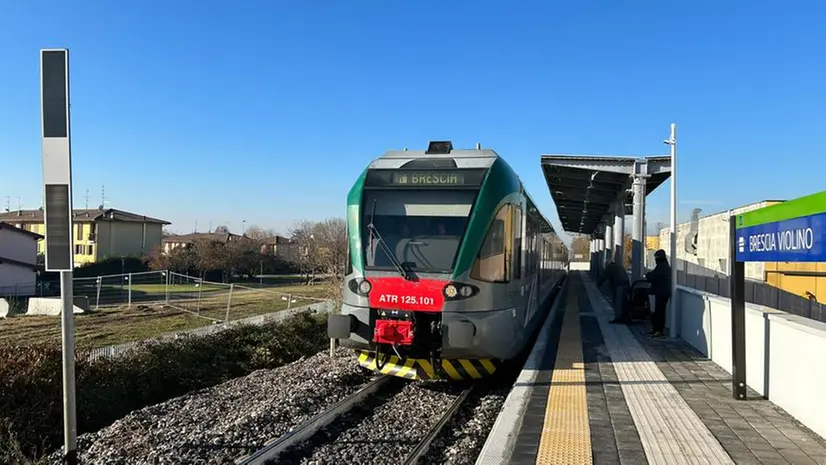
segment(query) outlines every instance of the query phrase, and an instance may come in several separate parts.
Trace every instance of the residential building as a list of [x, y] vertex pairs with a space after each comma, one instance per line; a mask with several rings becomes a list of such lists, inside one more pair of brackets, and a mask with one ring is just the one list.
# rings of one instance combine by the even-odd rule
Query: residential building
[[[76, 209], [73, 213], [73, 225], [74, 265], [78, 266], [111, 257], [115, 257], [146, 254], [161, 244], [162, 232], [163, 227], [172, 223], [166, 221], [116, 209]], [[42, 210], [22, 210], [0, 213], [0, 220], [27, 231], [45, 235], [45, 224]], [[45, 239], [38, 244], [38, 253], [45, 253]]]
[[181, 235], [177, 234], [165, 236], [162, 239], [162, 249], [164, 253], [168, 253], [176, 248], [190, 245], [199, 240], [209, 240], [226, 244], [226, 243], [240, 239], [244, 237], [239, 235], [230, 233], [209, 232], [207, 233], [193, 233]]
[[37, 278], [37, 265], [38, 243], [43, 239], [42, 235], [15, 227], [7, 223], [0, 222], [0, 296], [31, 296], [36, 294]]
[[276, 235], [266, 239], [262, 247], [262, 253], [268, 254], [285, 261], [295, 261], [299, 246], [290, 239], [286, 237]]
[[[168, 253], [175, 248], [189, 245], [198, 240], [210, 240], [226, 244], [226, 243], [242, 239], [249, 239], [244, 235], [240, 235], [229, 233], [222, 233], [212, 232], [210, 233], [204, 233], [176, 234], [163, 237], [162, 241], [163, 245], [162, 248], [164, 253]], [[276, 235], [263, 240], [261, 246], [260, 250], [262, 254], [272, 255], [283, 260], [288, 261], [295, 259], [299, 246], [288, 238]]]

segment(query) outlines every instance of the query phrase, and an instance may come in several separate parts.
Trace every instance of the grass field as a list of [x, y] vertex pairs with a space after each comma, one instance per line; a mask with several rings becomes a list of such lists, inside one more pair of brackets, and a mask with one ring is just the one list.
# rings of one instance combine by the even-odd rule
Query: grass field
[[[170, 287], [170, 306], [137, 303], [130, 307], [111, 308], [75, 315], [76, 343], [79, 348], [94, 348], [151, 338], [164, 333], [186, 330], [213, 324], [213, 320], [223, 320], [226, 315], [227, 302], [230, 301], [230, 321], [285, 309], [289, 303], [282, 298], [282, 294], [291, 294], [296, 301], [290, 305], [296, 307], [313, 302], [299, 297], [327, 298], [331, 294], [332, 284], [321, 283], [312, 286], [296, 285], [266, 286], [258, 289], [242, 287], [234, 289], [231, 301], [229, 297], [228, 286], [224, 292], [211, 292], [203, 299], [176, 299]], [[0, 320], [0, 344], [24, 345], [42, 343], [60, 343], [60, 318], [55, 316], [15, 316]], [[164, 285], [143, 285], [160, 287], [159, 294], [165, 291]], [[192, 286], [181, 285], [191, 289], [182, 292], [192, 292]]]

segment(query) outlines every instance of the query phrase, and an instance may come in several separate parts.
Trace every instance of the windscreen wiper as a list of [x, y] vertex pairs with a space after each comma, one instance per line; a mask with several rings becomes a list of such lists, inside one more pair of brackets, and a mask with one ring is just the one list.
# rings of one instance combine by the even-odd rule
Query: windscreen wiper
[[374, 202], [373, 208], [371, 214], [371, 220], [367, 227], [371, 234], [371, 242], [374, 235], [377, 240], [376, 242], [391, 261], [391, 263], [403, 278], [407, 280], [411, 280], [411, 276], [389, 248], [378, 231], [374, 224], [375, 211], [377, 199]]

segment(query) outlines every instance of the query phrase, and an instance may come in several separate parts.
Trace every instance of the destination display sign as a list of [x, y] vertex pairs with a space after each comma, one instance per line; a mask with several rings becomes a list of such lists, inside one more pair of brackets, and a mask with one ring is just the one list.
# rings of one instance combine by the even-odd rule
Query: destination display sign
[[810, 196], [738, 215], [736, 219], [736, 261], [747, 262], [817, 262], [826, 261], [826, 206], [826, 192]]
[[428, 188], [451, 187], [480, 187], [486, 173], [486, 169], [453, 169], [449, 170], [369, 170], [365, 180], [365, 187], [403, 187]]

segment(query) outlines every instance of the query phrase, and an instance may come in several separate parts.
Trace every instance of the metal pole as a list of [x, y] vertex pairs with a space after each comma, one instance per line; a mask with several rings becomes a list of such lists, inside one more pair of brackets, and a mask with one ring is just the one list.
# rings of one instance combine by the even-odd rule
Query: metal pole
[[231, 283], [229, 289], [228, 299], [226, 309], [225, 322], [228, 322], [230, 317], [230, 313], [232, 298], [232, 296], [234, 285], [235, 284]]
[[746, 378], [745, 307], [745, 263], [737, 260], [737, 248], [736, 217], [732, 215], [728, 218], [730, 223], [729, 240], [729, 247], [731, 311], [732, 345], [732, 395], [735, 400], [745, 400], [747, 395]]
[[614, 223], [613, 218], [614, 214], [612, 209], [608, 208], [608, 217], [605, 221], [605, 264], [611, 263], [611, 261], [614, 257]]
[[615, 259], [617, 263], [624, 265], [623, 261], [624, 257], [623, 251], [624, 249], [624, 212], [625, 208], [624, 204], [620, 204], [615, 211], [614, 235], [615, 247]]
[[678, 329], [677, 325], [678, 317], [677, 278], [678, 274], [677, 263], [677, 202], [676, 185], [677, 181], [676, 158], [676, 124], [672, 122], [669, 142], [671, 155], [670, 209], [670, 248], [671, 270], [671, 295], [668, 314], [669, 337], [676, 338], [678, 334]]
[[632, 282], [641, 279], [642, 275], [642, 260], [644, 233], [645, 191], [646, 181], [641, 175], [635, 175], [632, 186], [633, 190], [633, 210], [632, 241], [631, 260]]
[[64, 451], [67, 464], [77, 464], [77, 449], [76, 438], [77, 434], [76, 419], [75, 390], [74, 326], [73, 299], [73, 272], [68, 270], [60, 272], [62, 309], [61, 319], [62, 323], [62, 348], [63, 388], [64, 438]]
[[128, 307], [131, 307], [132, 301], [132, 273], [129, 273], [127, 277], [128, 283]]

